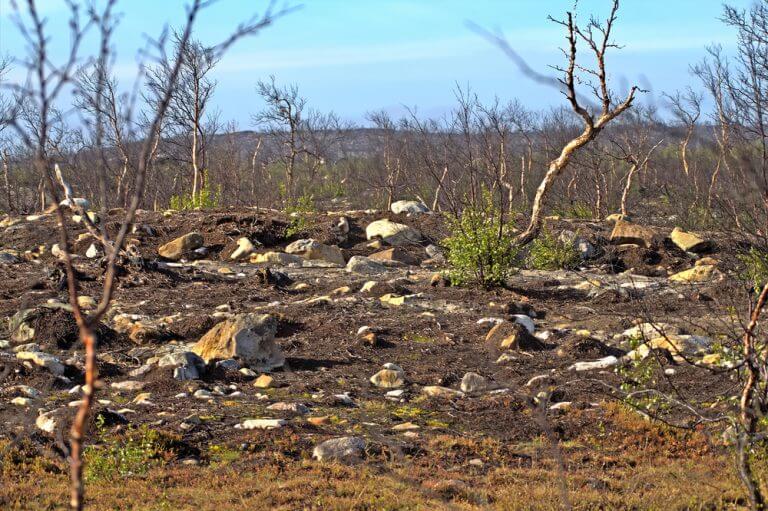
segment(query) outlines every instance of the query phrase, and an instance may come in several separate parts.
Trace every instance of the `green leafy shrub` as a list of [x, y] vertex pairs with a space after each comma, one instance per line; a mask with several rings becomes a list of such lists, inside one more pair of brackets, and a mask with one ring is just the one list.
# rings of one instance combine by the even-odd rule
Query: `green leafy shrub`
[[527, 264], [529, 268], [541, 270], [574, 269], [581, 263], [581, 257], [573, 242], [567, 239], [563, 239], [544, 229], [537, 239], [532, 242], [527, 259]]
[[144, 474], [151, 468], [176, 455], [176, 451], [180, 440], [177, 436], [143, 426], [138, 428], [129, 429], [126, 433], [107, 439], [102, 445], [90, 445], [86, 447], [84, 455], [85, 461], [85, 474], [86, 480], [114, 481], [118, 478]]
[[474, 281], [486, 287], [502, 284], [508, 276], [514, 272], [514, 265], [517, 259], [518, 249], [515, 245], [510, 226], [503, 222], [501, 213], [494, 204], [489, 193], [485, 193], [483, 204], [479, 206], [466, 208], [458, 218], [449, 216], [447, 222], [451, 235], [443, 241], [448, 250], [447, 258], [451, 268], [449, 275], [451, 282], [459, 285]]
[[220, 185], [212, 186], [204, 173], [204, 180], [205, 184], [196, 196], [191, 193], [180, 196], [173, 195], [170, 200], [170, 208], [176, 210], [185, 210], [210, 209], [219, 207], [221, 203], [222, 190]]
[[745, 267], [743, 273], [744, 278], [751, 282], [757, 292], [768, 282], [768, 252], [755, 247], [751, 247], [748, 253], [738, 256]]
[[592, 219], [594, 215], [593, 211], [590, 205], [582, 202], [576, 202], [568, 207], [556, 207], [553, 209], [553, 213], [558, 216], [565, 218], [580, 219]]
[[290, 237], [300, 233], [305, 232], [310, 228], [312, 215], [316, 212], [314, 202], [314, 196], [305, 194], [298, 198], [288, 201], [284, 211], [291, 216], [291, 220], [286, 232], [286, 236]]

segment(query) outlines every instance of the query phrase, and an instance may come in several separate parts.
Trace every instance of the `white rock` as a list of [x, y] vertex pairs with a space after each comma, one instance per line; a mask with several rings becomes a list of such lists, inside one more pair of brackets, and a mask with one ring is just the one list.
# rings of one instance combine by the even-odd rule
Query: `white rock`
[[43, 352], [39, 352], [21, 351], [16, 354], [16, 357], [21, 360], [26, 360], [31, 362], [40, 367], [45, 368], [53, 374], [59, 376], [63, 375], [65, 371], [65, 366], [61, 363], [57, 357]]
[[489, 383], [488, 379], [479, 374], [472, 372], [467, 372], [462, 378], [460, 386], [463, 393], [473, 393], [482, 392], [489, 389]]
[[238, 429], [254, 430], [252, 429], [274, 429], [282, 427], [287, 424], [287, 421], [283, 419], [252, 419], [244, 421], [242, 424], [239, 424], [240, 428]]
[[535, 324], [532, 319], [528, 316], [523, 314], [516, 314], [512, 316], [515, 323], [519, 324], [526, 328], [530, 334], [534, 334], [535, 328]]
[[359, 437], [342, 437], [328, 440], [316, 446], [313, 451], [313, 457], [319, 461], [328, 460], [332, 460], [344, 462], [349, 462], [359, 460], [365, 454], [366, 443], [364, 439]]
[[383, 265], [375, 261], [363, 256], [354, 256], [347, 262], [346, 269], [347, 272], [371, 275], [374, 274], [379, 274], [387, 271], [387, 268]]
[[119, 382], [113, 382], [110, 387], [117, 390], [130, 391], [137, 391], [142, 390], [146, 383], [137, 381], [129, 380]]
[[230, 257], [233, 261], [249, 255], [253, 252], [255, 248], [253, 244], [249, 239], [245, 237], [241, 237], [238, 241], [238, 248], [232, 253]]
[[370, 240], [379, 237], [391, 245], [401, 245], [420, 242], [423, 239], [421, 233], [417, 230], [406, 225], [393, 222], [387, 219], [381, 219], [373, 222], [366, 227], [366, 237]]
[[401, 214], [416, 215], [429, 212], [429, 208], [424, 204], [417, 201], [401, 200], [392, 203], [390, 208], [393, 214]]
[[617, 365], [620, 359], [614, 356], [608, 356], [595, 361], [576, 362], [567, 369], [579, 372], [600, 369], [605, 369]]
[[275, 411], [286, 412], [297, 415], [305, 415], [309, 413], [310, 409], [306, 406], [300, 403], [284, 402], [277, 402], [267, 407], [266, 409], [271, 411]]
[[57, 422], [53, 416], [49, 414], [44, 413], [39, 415], [36, 419], [35, 423], [38, 428], [43, 431], [47, 433], [52, 433], [56, 430]]
[[99, 257], [101, 252], [99, 249], [95, 244], [91, 244], [87, 250], [86, 253], [86, 257], [91, 258], [91, 259]]
[[504, 319], [495, 317], [483, 317], [477, 321], [477, 324], [481, 325], [483, 324], [490, 323], [494, 325], [497, 325], [504, 322]]

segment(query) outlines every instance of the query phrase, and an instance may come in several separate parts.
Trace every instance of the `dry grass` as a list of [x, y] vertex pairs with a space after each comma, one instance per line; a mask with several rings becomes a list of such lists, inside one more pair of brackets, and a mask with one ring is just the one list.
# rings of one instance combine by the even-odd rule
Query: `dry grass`
[[[389, 454], [373, 453], [365, 464], [351, 467], [314, 462], [304, 457], [287, 457], [280, 454], [281, 442], [260, 446], [259, 454], [240, 450], [235, 446], [211, 445], [201, 466], [152, 466], [145, 473], [122, 477], [117, 481], [93, 481], [88, 487], [88, 500], [92, 510], [172, 510], [221, 511], [226, 509], [271, 510], [315, 509], [332, 510], [466, 510], [483, 509], [506, 510], [553, 510], [561, 508], [554, 465], [544, 442], [537, 440], [520, 444], [506, 444], [495, 439], [436, 434], [423, 440], [421, 453], [389, 460]], [[742, 493], [727, 450], [713, 446], [704, 433], [685, 433], [654, 425], [614, 408], [606, 416], [611, 422], [600, 434], [583, 435], [562, 444], [568, 467], [569, 496], [575, 509], [657, 509], [662, 510], [740, 509]], [[61, 466], [33, 457], [29, 449], [6, 449], [0, 487], [0, 509], [41, 510], [61, 509], [67, 501], [67, 477]], [[473, 456], [484, 459], [484, 467], [472, 467], [465, 462]]]

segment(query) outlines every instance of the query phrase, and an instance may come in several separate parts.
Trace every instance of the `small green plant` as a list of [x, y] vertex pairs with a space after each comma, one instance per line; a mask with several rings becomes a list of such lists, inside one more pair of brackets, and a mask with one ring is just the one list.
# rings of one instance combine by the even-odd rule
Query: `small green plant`
[[170, 208], [176, 210], [185, 210], [208, 209], [216, 208], [220, 206], [221, 202], [222, 189], [220, 185], [212, 185], [207, 178], [207, 174], [204, 173], [204, 185], [196, 196], [191, 193], [180, 196], [173, 195], [170, 200]]
[[565, 218], [580, 219], [592, 219], [594, 215], [592, 208], [588, 204], [581, 202], [576, 202], [568, 207], [555, 208], [553, 211], [555, 215]]
[[291, 221], [286, 231], [286, 236], [290, 237], [308, 230], [311, 225], [311, 218], [313, 213], [315, 213], [314, 197], [306, 194], [296, 199], [288, 201], [285, 210], [286, 213], [291, 216]]
[[539, 237], [533, 241], [527, 259], [527, 264], [530, 268], [540, 270], [574, 269], [581, 263], [581, 257], [573, 242], [567, 239], [562, 239], [547, 230], [543, 230]]
[[448, 275], [452, 283], [459, 285], [474, 281], [486, 287], [502, 284], [515, 269], [514, 265], [517, 260], [518, 251], [509, 225], [504, 222], [501, 212], [494, 204], [490, 193], [484, 192], [482, 205], [466, 207], [458, 218], [449, 216], [447, 222], [451, 235], [443, 241], [448, 250], [448, 261], [451, 269]]
[[[144, 474], [153, 466], [160, 464], [165, 459], [170, 456], [175, 456], [175, 452], [179, 439], [174, 435], [149, 428], [145, 426], [129, 430], [118, 436], [106, 439], [102, 445], [90, 445], [85, 450], [85, 474], [86, 480], [114, 481], [118, 478]], [[97, 423], [97, 428], [103, 432], [103, 424]]]
[[753, 285], [755, 290], [759, 291], [768, 280], [768, 252], [752, 246], [747, 253], [739, 256], [739, 258], [744, 265], [743, 277]]

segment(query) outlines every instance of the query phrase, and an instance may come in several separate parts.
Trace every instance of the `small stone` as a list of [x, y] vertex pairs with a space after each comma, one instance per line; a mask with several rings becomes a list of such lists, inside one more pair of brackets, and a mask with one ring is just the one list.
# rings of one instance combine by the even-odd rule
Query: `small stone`
[[408, 431], [412, 431], [422, 429], [418, 425], [412, 422], [406, 422], [393, 426], [391, 429], [398, 432]]
[[27, 406], [31, 405], [34, 401], [30, 398], [24, 397], [17, 397], [10, 400], [11, 404], [18, 406]]
[[335, 246], [327, 245], [320, 243], [313, 239], [302, 239], [293, 242], [286, 247], [285, 252], [289, 254], [293, 254], [298, 255], [308, 260], [318, 260], [327, 262], [335, 265], [342, 266], [346, 263], [342, 250]]
[[286, 402], [277, 402], [267, 407], [266, 409], [271, 411], [275, 411], [286, 412], [297, 415], [307, 415], [310, 411], [308, 407], [300, 403]]
[[605, 369], [614, 366], [619, 363], [617, 357], [613, 356], [609, 356], [595, 361], [583, 362], [576, 362], [567, 369], [579, 372], [592, 370], [599, 369]]
[[18, 256], [18, 254], [12, 251], [8, 250], [0, 250], [0, 265], [10, 265], [17, 264], [21, 262], [21, 260]]
[[469, 394], [487, 391], [490, 385], [488, 379], [474, 372], [468, 372], [463, 377], [461, 381], [461, 390], [465, 393], [469, 393]]
[[252, 419], [244, 421], [240, 426], [240, 429], [252, 430], [255, 429], [264, 429], [268, 430], [275, 429], [285, 426], [287, 423], [287, 421], [283, 419]]
[[418, 265], [419, 261], [413, 257], [400, 247], [394, 247], [373, 254], [369, 256], [369, 259], [386, 264], [389, 263], [395, 263], [407, 265]]
[[46, 369], [55, 375], [60, 376], [64, 374], [65, 370], [65, 366], [61, 363], [57, 357], [43, 352], [39, 352], [21, 351], [16, 354], [16, 357], [21, 360], [27, 360], [38, 366]]
[[270, 388], [274, 386], [274, 379], [271, 375], [263, 374], [253, 382], [253, 386], [257, 388], [265, 389]]
[[88, 296], [78, 296], [77, 302], [81, 309], [86, 310], [96, 309], [95, 308], [97, 304], [95, 298]]
[[87, 250], [85, 256], [91, 259], [99, 257], [101, 255], [101, 251], [100, 250], [95, 244], [91, 244]]
[[370, 378], [370, 382], [380, 388], [396, 388], [404, 385], [404, 376], [403, 372], [390, 369], [383, 369]]
[[366, 228], [366, 238], [369, 240], [376, 238], [380, 238], [385, 242], [394, 246], [416, 243], [422, 241], [422, 236], [419, 231], [406, 225], [393, 222], [387, 219], [382, 219], [370, 223]]
[[399, 214], [416, 215], [429, 212], [429, 208], [421, 202], [409, 200], [399, 200], [401, 201], [396, 201], [391, 204], [390, 209], [394, 214]]
[[370, 275], [384, 273], [388, 269], [383, 265], [366, 257], [360, 256], [354, 256], [347, 262], [346, 271], [351, 273], [366, 274]]
[[122, 391], [138, 391], [143, 389], [146, 383], [137, 381], [129, 380], [120, 382], [113, 382], [110, 386], [114, 389]]
[[237, 242], [238, 248], [231, 254], [230, 259], [237, 260], [242, 258], [251, 254], [255, 248], [253, 244], [249, 239], [245, 237], [241, 237]]
[[315, 426], [319, 426], [326, 425], [330, 423], [330, 418], [327, 416], [320, 416], [318, 417], [309, 417], [306, 419], [308, 423], [313, 425]]
[[170, 242], [163, 245], [158, 248], [158, 254], [162, 257], [169, 260], [176, 261], [202, 247], [204, 242], [203, 236], [199, 233], [193, 232], [177, 238]]
[[36, 419], [35, 423], [37, 428], [47, 433], [52, 434], [55, 430], [57, 426], [57, 421], [52, 415], [43, 413], [39, 415]]
[[679, 248], [687, 252], [701, 253], [711, 250], [711, 241], [705, 240], [694, 234], [686, 232], [675, 226], [669, 237], [672, 242]]
[[253, 254], [250, 257], [250, 262], [254, 264], [272, 264], [281, 266], [300, 265], [302, 264], [302, 258], [298, 256], [279, 252], [270, 251], [265, 253]]
[[540, 350], [544, 348], [543, 344], [540, 340], [533, 336], [525, 326], [516, 322], [505, 322], [496, 325], [490, 330], [486, 336], [486, 342], [490, 344], [498, 346], [502, 349], [508, 349], [528, 351], [531, 350]]
[[422, 388], [422, 392], [426, 395], [430, 397], [441, 398], [446, 398], [450, 399], [454, 398], [463, 397], [464, 393], [460, 391], [441, 386], [426, 386]]
[[669, 280], [673, 282], [684, 283], [699, 283], [717, 280], [723, 275], [712, 265], [700, 265], [684, 271], [675, 274], [669, 277]]
[[313, 458], [320, 461], [329, 460], [333, 460], [345, 463], [355, 462], [361, 459], [365, 453], [366, 444], [364, 439], [359, 437], [342, 437], [328, 440], [316, 446], [313, 451]]
[[372, 347], [376, 347], [379, 343], [377, 333], [369, 331], [360, 336], [360, 337], [364, 344]]
[[351, 293], [352, 291], [350, 287], [348, 286], [343, 286], [332, 290], [329, 294], [329, 296], [334, 297], [347, 295]]

